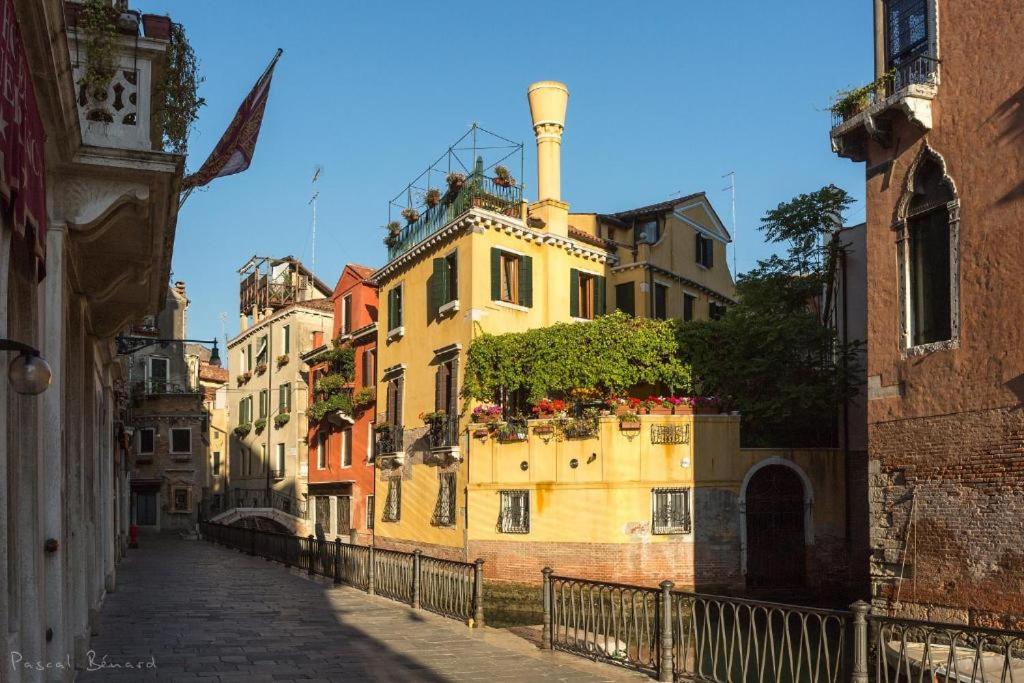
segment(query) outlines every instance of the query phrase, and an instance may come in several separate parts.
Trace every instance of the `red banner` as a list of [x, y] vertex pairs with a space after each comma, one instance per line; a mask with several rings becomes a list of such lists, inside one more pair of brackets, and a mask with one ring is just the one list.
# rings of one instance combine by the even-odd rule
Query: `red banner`
[[12, 0], [0, 0], [0, 157], [0, 195], [16, 237], [26, 245], [35, 259], [39, 280], [45, 276], [46, 203], [44, 153], [45, 132], [38, 109], [21, 35]]

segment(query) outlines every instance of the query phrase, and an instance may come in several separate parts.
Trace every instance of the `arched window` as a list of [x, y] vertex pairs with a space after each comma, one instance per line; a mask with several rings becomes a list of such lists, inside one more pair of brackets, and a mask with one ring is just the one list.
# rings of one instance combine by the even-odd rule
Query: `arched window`
[[958, 205], [952, 182], [946, 174], [941, 158], [926, 146], [915, 164], [901, 206], [901, 263], [902, 267], [904, 336], [907, 347], [930, 349], [928, 345], [955, 343], [958, 330], [957, 281]]

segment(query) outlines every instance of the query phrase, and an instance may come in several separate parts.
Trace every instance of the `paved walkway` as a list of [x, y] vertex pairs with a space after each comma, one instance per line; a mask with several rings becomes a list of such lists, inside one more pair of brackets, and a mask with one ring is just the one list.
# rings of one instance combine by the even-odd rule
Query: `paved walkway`
[[544, 652], [502, 629], [470, 629], [463, 624], [323, 580], [310, 580], [297, 571], [206, 542], [143, 536], [141, 549], [131, 551], [119, 567], [117, 591], [107, 597], [102, 611], [99, 635], [92, 639], [95, 663], [155, 662], [155, 669], [110, 668], [79, 674], [82, 681], [131, 680], [279, 681], [288, 680], [360, 681], [650, 681], [644, 676], [562, 653]]

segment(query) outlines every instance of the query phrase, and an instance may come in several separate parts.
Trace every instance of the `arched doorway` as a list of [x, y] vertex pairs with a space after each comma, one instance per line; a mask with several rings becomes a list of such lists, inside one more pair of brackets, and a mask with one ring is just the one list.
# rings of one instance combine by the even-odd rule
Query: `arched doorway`
[[805, 512], [806, 506], [804, 484], [794, 468], [772, 463], [756, 471], [746, 484], [745, 495], [747, 587], [752, 588], [786, 588], [803, 586], [805, 582]]

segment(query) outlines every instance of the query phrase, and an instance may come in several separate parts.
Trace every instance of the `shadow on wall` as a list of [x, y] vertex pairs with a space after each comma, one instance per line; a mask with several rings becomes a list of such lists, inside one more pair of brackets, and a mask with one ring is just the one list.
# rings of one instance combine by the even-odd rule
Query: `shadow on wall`
[[[1002, 130], [1000, 137], [1003, 144], [1010, 145], [1019, 144], [1024, 133], [1024, 88], [1022, 88], [997, 107], [989, 122], [1001, 124]], [[1000, 198], [999, 203], [1005, 204], [1024, 199], [1024, 180], [1023, 180]]]

